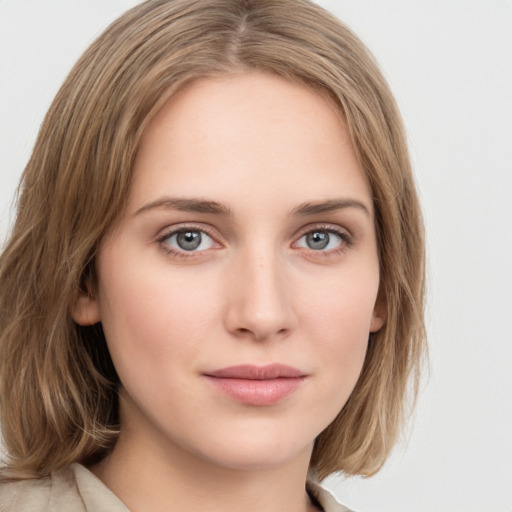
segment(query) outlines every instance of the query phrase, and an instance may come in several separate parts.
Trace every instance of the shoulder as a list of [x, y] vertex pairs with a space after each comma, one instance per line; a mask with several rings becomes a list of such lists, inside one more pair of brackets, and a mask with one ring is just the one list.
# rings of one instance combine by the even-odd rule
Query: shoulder
[[19, 481], [0, 480], [0, 512], [15, 512], [27, 510], [32, 512], [42, 512], [48, 510], [51, 493], [51, 480], [49, 476], [47, 478], [23, 480]]
[[[107, 512], [130, 512], [93, 474], [79, 464], [73, 464], [68, 468], [54, 473], [49, 477], [16, 481], [0, 480], [0, 512]], [[313, 481], [308, 481], [307, 488], [309, 493], [322, 508], [324, 512], [352, 512], [351, 510], [338, 503], [328, 491]]]
[[14, 481], [6, 479], [0, 481], [0, 512], [58, 512], [62, 511], [71, 512], [87, 512], [77, 487], [72, 468], [66, 468], [47, 477]]
[[323, 512], [355, 512], [341, 504], [336, 500], [332, 494], [316, 482], [312, 480], [308, 480], [307, 485], [307, 489], [310, 496], [314, 497], [315, 501], [319, 504]]
[[62, 470], [53, 473], [48, 477], [37, 479], [30, 479], [18, 481], [0, 481], [0, 512], [129, 512], [122, 502], [94, 475], [90, 471], [80, 464], [74, 464]]

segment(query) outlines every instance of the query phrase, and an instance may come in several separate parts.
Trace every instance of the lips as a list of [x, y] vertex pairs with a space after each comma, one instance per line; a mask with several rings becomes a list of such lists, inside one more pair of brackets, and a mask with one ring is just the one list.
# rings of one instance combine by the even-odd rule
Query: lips
[[204, 377], [220, 392], [237, 401], [248, 405], [263, 406], [273, 405], [283, 400], [296, 391], [307, 377], [306, 373], [296, 368], [287, 365], [277, 364], [262, 366], [246, 365], [232, 366], [205, 373]]
[[282, 378], [293, 378], [304, 377], [307, 375], [300, 370], [290, 366], [281, 364], [271, 364], [273, 365], [262, 366], [244, 365], [228, 367], [210, 372], [207, 375], [214, 377], [225, 378], [257, 380], [264, 380]]

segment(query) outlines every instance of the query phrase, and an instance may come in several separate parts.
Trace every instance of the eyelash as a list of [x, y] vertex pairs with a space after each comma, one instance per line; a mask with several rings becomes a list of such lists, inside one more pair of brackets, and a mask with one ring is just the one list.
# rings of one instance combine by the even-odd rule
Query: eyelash
[[[353, 245], [354, 241], [351, 235], [344, 231], [331, 225], [316, 225], [318, 226], [309, 227], [301, 232], [294, 243], [295, 244], [305, 236], [310, 233], [317, 231], [325, 232], [329, 234], [338, 237], [340, 241], [340, 245], [333, 249], [327, 251], [302, 248], [318, 257], [328, 257], [338, 255], [344, 252]], [[182, 259], [187, 259], [196, 257], [207, 250], [199, 251], [194, 251], [176, 250], [165, 243], [173, 236], [187, 231], [204, 233], [210, 237], [216, 245], [220, 245], [215, 241], [215, 237], [211, 231], [204, 227], [195, 225], [183, 225], [166, 232], [159, 236], [156, 241], [164, 253]]]
[[207, 234], [215, 242], [215, 238], [211, 231], [204, 227], [200, 227], [195, 225], [183, 225], [168, 231], [167, 231], [157, 238], [157, 242], [164, 253], [180, 259], [187, 259], [197, 257], [202, 251], [184, 251], [177, 250], [165, 243], [167, 241], [174, 235], [184, 232], [190, 231], [191, 232], [199, 232]]
[[327, 251], [321, 250], [308, 249], [304, 248], [307, 251], [317, 257], [322, 257], [327, 258], [342, 254], [353, 245], [354, 241], [352, 236], [348, 232], [331, 225], [317, 225], [312, 227], [308, 227], [303, 231], [301, 233], [294, 243], [295, 244], [305, 236], [310, 233], [317, 232], [325, 232], [331, 235], [334, 235], [339, 238], [340, 242], [339, 246], [333, 249]]

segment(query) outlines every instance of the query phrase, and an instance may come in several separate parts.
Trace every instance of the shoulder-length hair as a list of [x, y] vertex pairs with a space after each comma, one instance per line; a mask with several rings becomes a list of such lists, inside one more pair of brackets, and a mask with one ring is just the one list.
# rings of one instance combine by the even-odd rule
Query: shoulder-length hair
[[73, 462], [89, 463], [103, 457], [112, 447], [118, 434], [118, 379], [109, 356], [101, 326], [79, 327], [71, 318], [70, 309], [87, 279], [93, 278], [95, 257], [100, 241], [124, 207], [132, 179], [133, 164], [141, 136], [154, 115], [171, 96], [193, 80], [215, 74], [261, 70], [313, 88], [331, 97], [344, 119], [373, 197], [381, 279], [378, 299], [386, 307], [386, 325], [371, 337], [363, 369], [352, 395], [335, 420], [317, 437], [310, 466], [320, 478], [338, 470], [348, 474], [373, 474], [382, 466], [394, 443], [416, 387], [425, 340], [423, 318], [424, 278], [424, 246], [422, 221], [401, 120], [391, 92], [376, 63], [361, 41], [333, 16], [307, 0], [148, 0], [121, 16], [89, 47], [70, 73], [47, 113], [21, 182], [16, 222], [0, 261], [0, 384], [3, 437], [8, 456], [7, 464], [15, 473], [43, 475]]

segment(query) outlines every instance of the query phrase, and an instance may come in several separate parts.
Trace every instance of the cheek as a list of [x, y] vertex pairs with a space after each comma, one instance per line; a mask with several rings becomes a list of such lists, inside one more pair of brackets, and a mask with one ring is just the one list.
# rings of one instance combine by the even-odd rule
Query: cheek
[[367, 339], [369, 334], [379, 285], [379, 278], [378, 267], [374, 266], [362, 266], [359, 272], [334, 272], [324, 278], [314, 286], [304, 287], [306, 291], [302, 305], [302, 316], [308, 319], [310, 326], [323, 332], [327, 339], [333, 340], [337, 339], [352, 340]]
[[[213, 286], [204, 275], [191, 283], [189, 278], [175, 269], [170, 270], [164, 266], [146, 265], [142, 262], [138, 265], [127, 265], [123, 269], [124, 259], [112, 255], [108, 260], [105, 256], [103, 264], [104, 273], [99, 277], [102, 284], [100, 298], [101, 320], [111, 355], [119, 375], [135, 373], [142, 376], [155, 377], [159, 368], [165, 368], [172, 364], [177, 365], [191, 359], [198, 345], [205, 337], [205, 333], [211, 332], [214, 323], [219, 314], [215, 309], [219, 301], [213, 300]], [[109, 264], [116, 261], [116, 268]], [[107, 272], [114, 267], [115, 271]]]
[[355, 385], [363, 365], [367, 349], [370, 329], [378, 288], [378, 271], [372, 271], [372, 267], [366, 267], [366, 272], [346, 274], [341, 274], [326, 281], [323, 287], [310, 289], [306, 300], [303, 301], [302, 317], [310, 339], [315, 340], [314, 350], [318, 358], [318, 367], [327, 383], [325, 388], [341, 408]]

